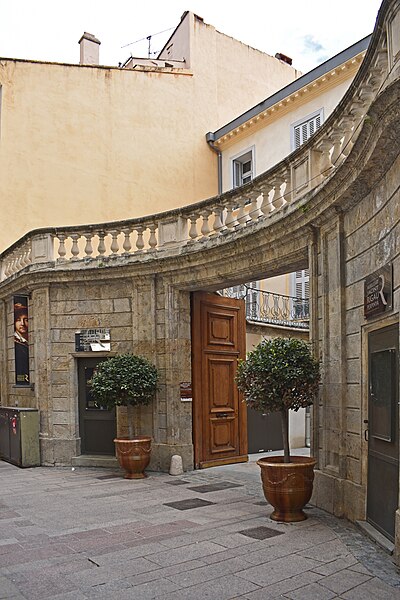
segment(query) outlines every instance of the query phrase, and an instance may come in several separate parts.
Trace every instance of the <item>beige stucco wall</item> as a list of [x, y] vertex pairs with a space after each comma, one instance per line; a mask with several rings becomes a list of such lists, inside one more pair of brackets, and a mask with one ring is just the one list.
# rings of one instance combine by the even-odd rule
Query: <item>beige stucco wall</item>
[[[189, 204], [213, 195], [217, 192], [217, 158], [205, 141], [207, 131], [217, 128], [253, 104], [294, 79], [298, 72], [279, 61], [217, 32], [197, 19], [187, 18], [179, 30], [184, 42], [191, 46], [191, 70], [138, 70], [43, 63], [4, 59], [0, 63], [0, 85], [2, 89], [0, 159], [0, 204], [3, 210], [12, 210], [12, 217], [0, 221], [0, 249], [5, 248], [24, 233], [38, 227], [99, 222], [135, 217]], [[185, 38], [180, 29], [192, 26]]]

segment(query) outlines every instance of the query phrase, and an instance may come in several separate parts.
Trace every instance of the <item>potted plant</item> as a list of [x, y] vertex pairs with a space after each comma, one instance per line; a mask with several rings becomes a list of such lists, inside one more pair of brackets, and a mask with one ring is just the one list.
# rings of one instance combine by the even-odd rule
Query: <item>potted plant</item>
[[290, 456], [289, 443], [289, 409], [294, 410], [311, 405], [317, 395], [320, 378], [320, 364], [313, 356], [307, 343], [301, 340], [289, 338], [276, 338], [262, 341], [253, 351], [248, 353], [245, 361], [239, 361], [236, 380], [239, 390], [244, 393], [245, 402], [252, 408], [265, 412], [280, 412], [281, 418], [284, 455], [280, 456], [262, 458], [256, 462], [260, 466], [264, 493], [267, 500], [274, 508], [271, 518], [278, 521], [292, 522], [304, 520], [306, 516], [302, 510], [311, 497], [316, 459], [302, 456]]
[[127, 406], [128, 437], [117, 437], [114, 441], [116, 448], [116, 453], [120, 466], [126, 471], [125, 478], [132, 479], [138, 479], [146, 476], [144, 471], [150, 461], [151, 437], [138, 435], [134, 423], [133, 407], [149, 404], [154, 397], [157, 387], [158, 373], [156, 367], [143, 357], [128, 353], [115, 356], [99, 364], [91, 380], [91, 389], [93, 396], [98, 403], [108, 408], [116, 406]]

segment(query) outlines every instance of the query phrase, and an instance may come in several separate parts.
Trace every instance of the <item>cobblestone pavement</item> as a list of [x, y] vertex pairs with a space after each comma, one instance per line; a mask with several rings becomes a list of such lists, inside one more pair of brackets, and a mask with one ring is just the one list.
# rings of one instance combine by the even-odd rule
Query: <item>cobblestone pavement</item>
[[228, 600], [266, 600], [277, 598], [317, 600], [332, 599], [400, 599], [400, 576], [390, 557], [350, 524], [312, 507], [307, 508], [308, 520], [296, 524], [275, 523], [268, 518], [272, 508], [263, 499], [258, 468], [255, 462], [186, 473], [177, 477], [152, 472], [146, 480], [124, 480], [120, 473], [102, 469], [35, 468], [22, 470], [0, 460], [0, 599], [52, 599], [63, 600], [97, 599]]

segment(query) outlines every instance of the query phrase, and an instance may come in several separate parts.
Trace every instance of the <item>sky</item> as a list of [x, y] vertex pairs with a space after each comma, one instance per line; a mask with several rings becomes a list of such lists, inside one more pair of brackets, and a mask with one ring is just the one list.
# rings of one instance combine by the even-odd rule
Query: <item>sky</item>
[[185, 10], [193, 11], [218, 30], [270, 55], [280, 52], [291, 57], [295, 68], [306, 72], [372, 32], [381, 0], [249, 0], [239, 2], [235, 0], [119, 0], [0, 0], [0, 57], [72, 63], [79, 63], [79, 40], [84, 31], [94, 34], [101, 41], [100, 52], [100, 64], [114, 66], [124, 62], [130, 56], [147, 56], [148, 44], [146, 37], [151, 35], [151, 53], [160, 50]]

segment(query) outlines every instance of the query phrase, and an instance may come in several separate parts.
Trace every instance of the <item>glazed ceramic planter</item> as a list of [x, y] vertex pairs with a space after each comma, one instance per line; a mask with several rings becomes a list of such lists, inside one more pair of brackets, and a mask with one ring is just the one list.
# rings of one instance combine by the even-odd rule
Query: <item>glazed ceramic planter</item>
[[147, 477], [144, 472], [150, 461], [151, 443], [151, 437], [145, 436], [136, 436], [132, 439], [126, 438], [118, 438], [114, 439], [117, 458], [121, 467], [126, 473], [124, 477], [128, 479], [141, 479]]
[[303, 510], [302, 510], [311, 498], [313, 487], [315, 459], [310, 457], [298, 456], [291, 456], [291, 463], [283, 463], [283, 456], [274, 456], [261, 458], [257, 462], [261, 470], [261, 476], [265, 498], [274, 508], [270, 518], [276, 521], [291, 522], [304, 521], [307, 517]]

